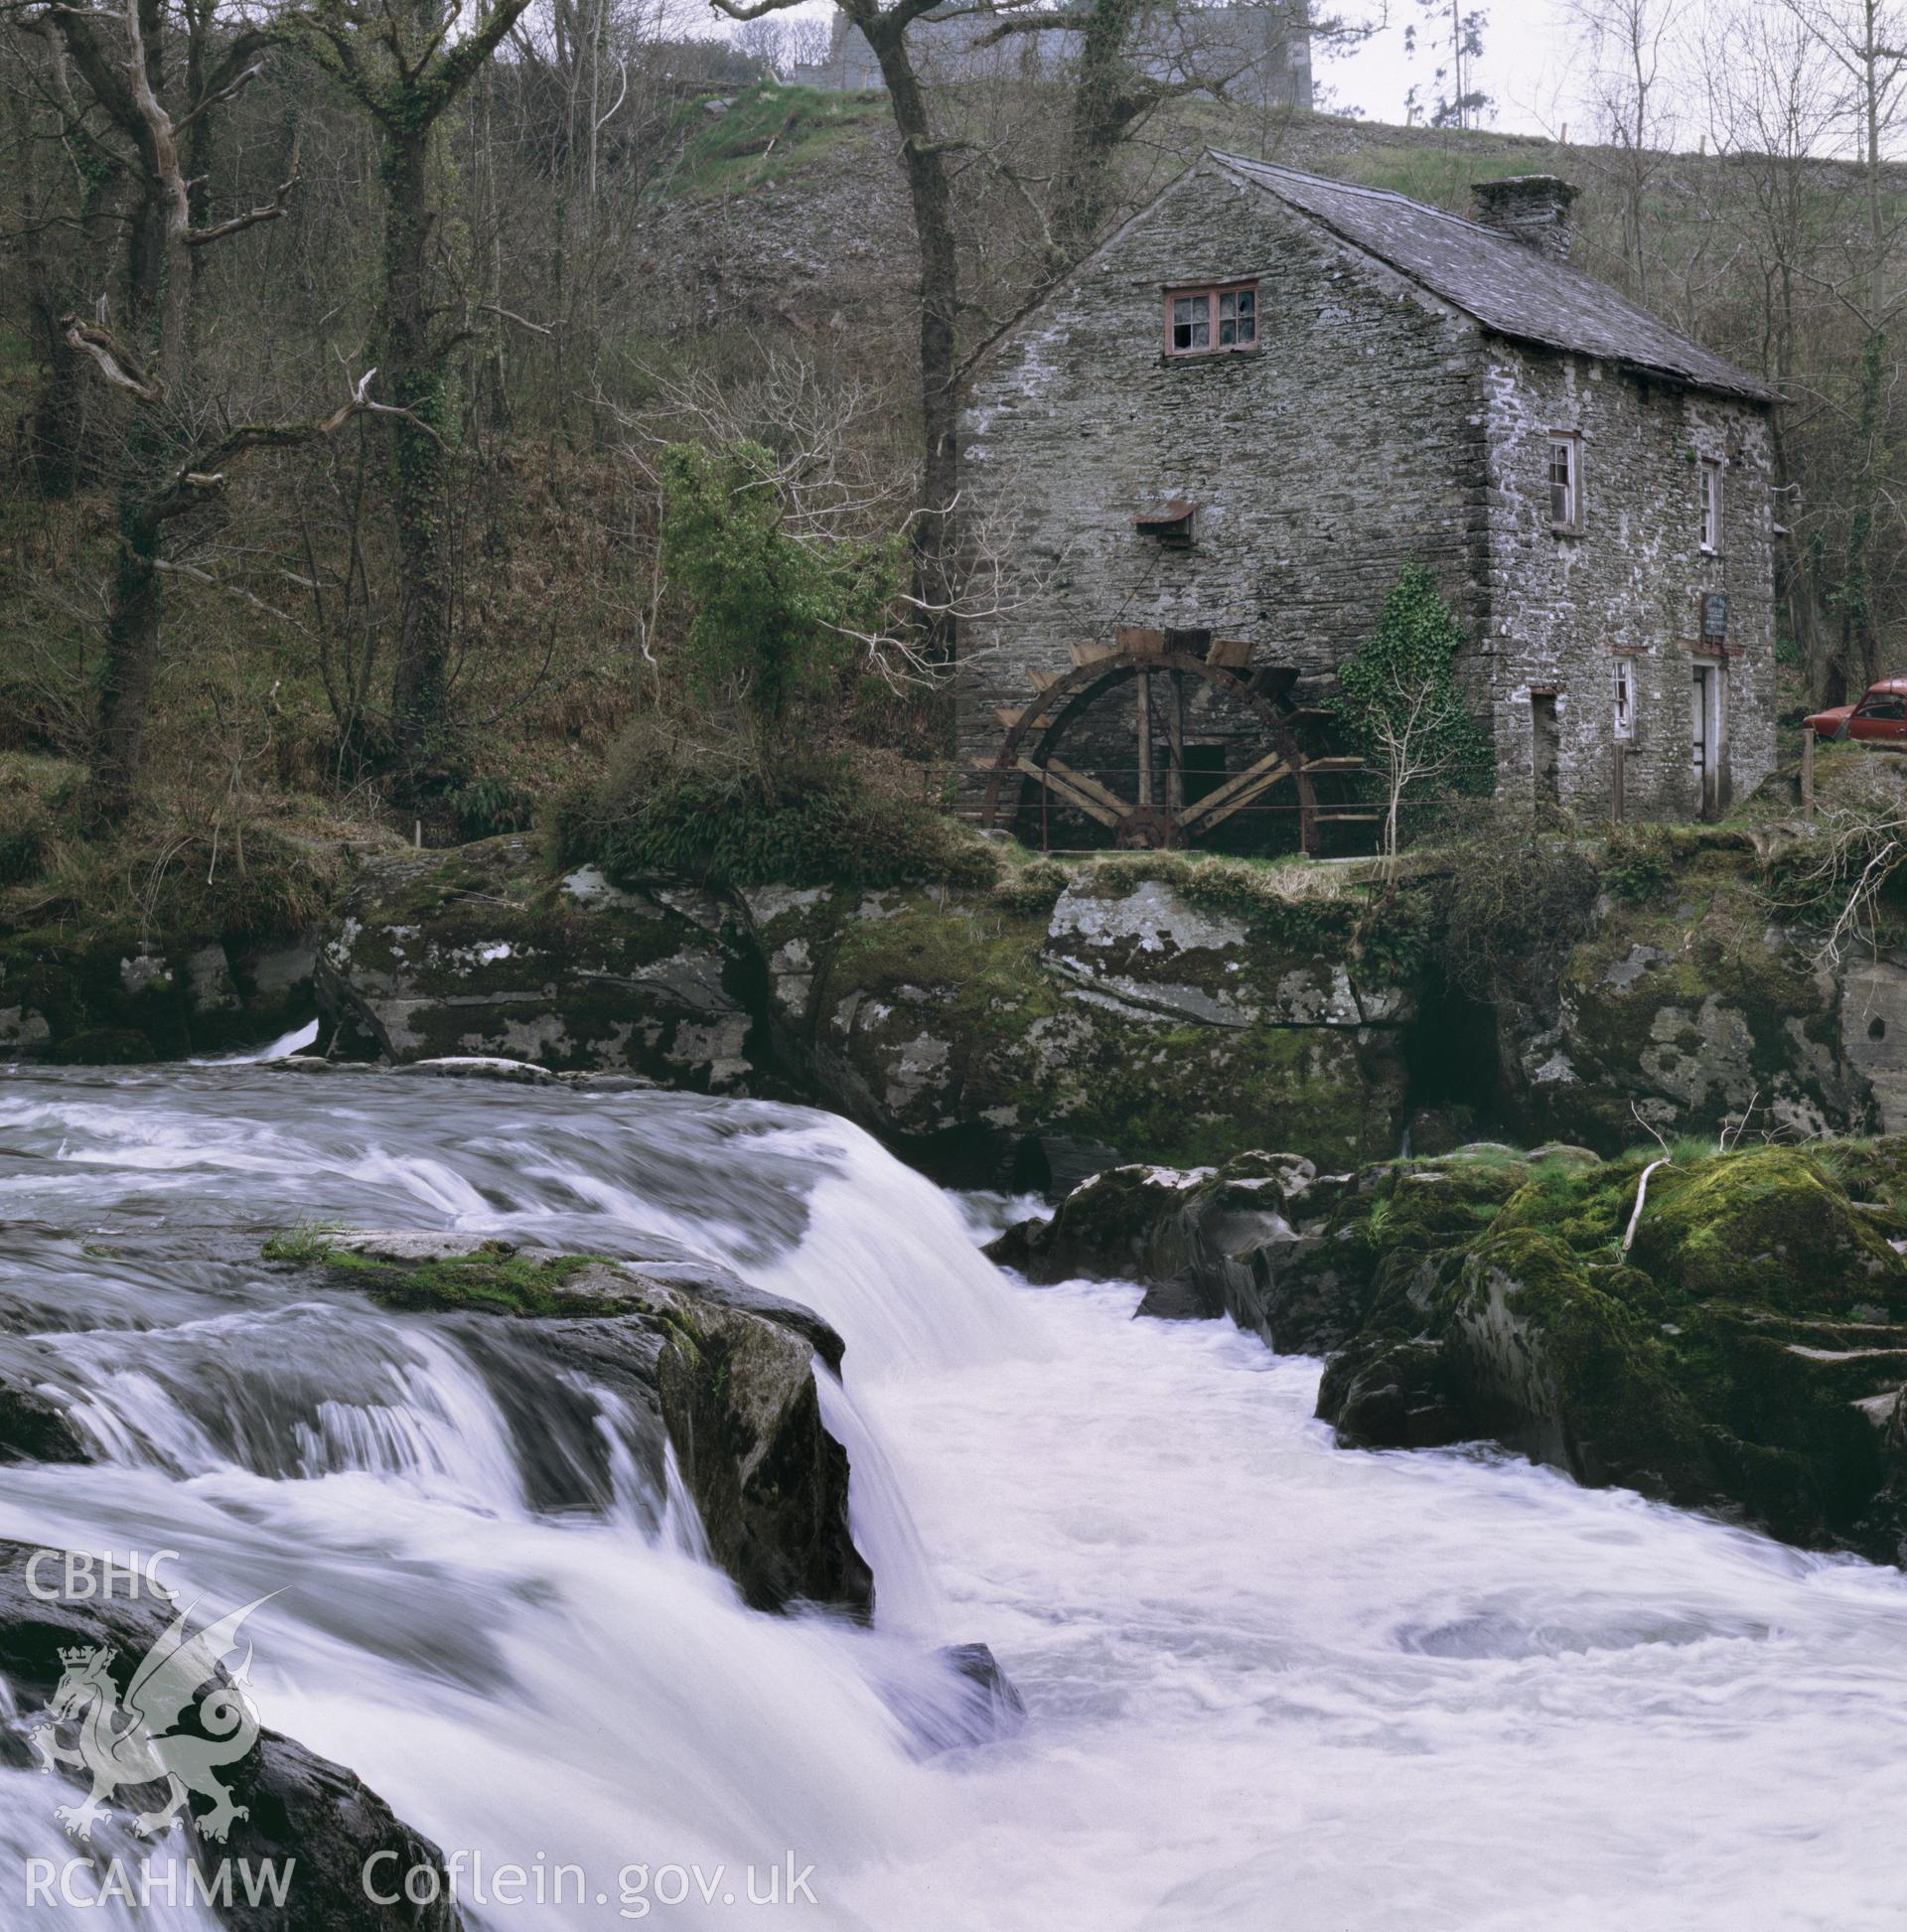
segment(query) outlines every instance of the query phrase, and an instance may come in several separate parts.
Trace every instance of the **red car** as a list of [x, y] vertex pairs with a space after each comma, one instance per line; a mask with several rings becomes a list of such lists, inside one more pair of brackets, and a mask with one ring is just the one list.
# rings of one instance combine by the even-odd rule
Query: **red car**
[[1858, 704], [1834, 707], [1805, 718], [1803, 727], [1822, 739], [1847, 738], [1859, 741], [1907, 742], [1907, 678], [1892, 678], [1872, 683]]

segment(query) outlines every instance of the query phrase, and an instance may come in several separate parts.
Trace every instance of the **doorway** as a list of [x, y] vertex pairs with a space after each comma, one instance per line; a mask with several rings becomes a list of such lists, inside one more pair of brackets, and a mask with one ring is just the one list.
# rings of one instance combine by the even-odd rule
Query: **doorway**
[[1691, 669], [1690, 717], [1691, 745], [1690, 767], [1697, 813], [1704, 819], [1711, 819], [1718, 814], [1721, 737], [1721, 669], [1718, 666], [1698, 665]]
[[1560, 734], [1556, 692], [1534, 692], [1532, 696], [1534, 799], [1539, 806], [1560, 804]]

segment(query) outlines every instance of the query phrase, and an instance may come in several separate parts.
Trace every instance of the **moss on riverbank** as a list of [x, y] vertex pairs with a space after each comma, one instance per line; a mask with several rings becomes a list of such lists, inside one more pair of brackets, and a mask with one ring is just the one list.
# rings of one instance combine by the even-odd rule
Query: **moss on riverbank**
[[[1900, 1210], [1901, 1143], [1885, 1138], [1805, 1147], [1758, 1144], [1729, 1151], [1687, 1142], [1599, 1162], [1576, 1148], [1483, 1148], [1432, 1161], [1396, 1161], [1280, 1187], [1286, 1229], [1245, 1225], [1225, 1202], [1225, 1172], [1201, 1179], [1136, 1168], [1101, 1177], [1072, 1196], [1053, 1225], [1078, 1247], [1092, 1233], [1116, 1273], [1142, 1273], [1153, 1257], [1207, 1270], [1193, 1285], [1216, 1308], [1241, 1281], [1260, 1333], [1310, 1331], [1350, 1338], [1326, 1366], [1318, 1412], [1358, 1447], [1424, 1447], [1489, 1436], [1596, 1485], [1614, 1485], [1746, 1519], [1798, 1545], [1848, 1548], [1896, 1561], [1907, 1534], [1907, 1442], [1896, 1423], [1907, 1368], [1907, 1229]], [[1019, 1238], [1029, 1255], [1054, 1235], [1036, 1230]], [[1644, 1169], [1655, 1162], [1640, 1213], [1635, 1212]]]

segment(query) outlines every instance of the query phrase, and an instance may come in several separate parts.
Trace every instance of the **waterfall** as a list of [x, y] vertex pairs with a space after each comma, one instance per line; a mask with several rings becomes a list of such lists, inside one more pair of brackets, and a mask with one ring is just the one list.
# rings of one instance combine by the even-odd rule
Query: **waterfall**
[[[1028, 1289], [990, 1268], [973, 1244], [1002, 1211], [946, 1197], [841, 1120], [767, 1104], [221, 1066], [0, 1073], [0, 1388], [53, 1404], [91, 1459], [12, 1464], [0, 1482], [0, 1536], [100, 1554], [163, 1550], [181, 1597], [226, 1608], [270, 1595], [245, 1626], [262, 1720], [352, 1769], [454, 1859], [473, 1928], [745, 1924], [721, 1893], [807, 1870], [818, 1905], [768, 1915], [826, 1927], [963, 1932], [1325, 1928], [1393, 1918], [1471, 1931], [1896, 1925], [1899, 1889], [1876, 1828], [1907, 1796], [1907, 1590], [1898, 1572], [1808, 1553], [1478, 1449], [1405, 1456], [1344, 1453], [1312, 1418], [1319, 1365], [1274, 1356], [1228, 1324], [1134, 1321], [1138, 1290], [1116, 1283]], [[263, 1237], [296, 1223], [445, 1229], [687, 1268], [716, 1263], [826, 1317], [846, 1341], [842, 1381], [819, 1380], [824, 1423], [851, 1455], [851, 1526], [878, 1578], [875, 1623], [750, 1610], [710, 1558], [689, 1488], [619, 1391], [537, 1352], [528, 1322], [403, 1315], [260, 1263]], [[0, 1859], [71, 1856], [51, 1808], [65, 1787], [20, 1768], [0, 1758]], [[1029, 1707], [1018, 1732], [974, 1723], [981, 1700], [941, 1647], [988, 1643]], [[587, 1873], [589, 1895], [513, 1910], [475, 1894], [499, 1864]], [[104, 1904], [86, 1922], [168, 1928], [203, 1923], [185, 1907]], [[671, 1902], [673, 1868], [715, 1885]], [[133, 1863], [180, 1854], [125, 1842]]]

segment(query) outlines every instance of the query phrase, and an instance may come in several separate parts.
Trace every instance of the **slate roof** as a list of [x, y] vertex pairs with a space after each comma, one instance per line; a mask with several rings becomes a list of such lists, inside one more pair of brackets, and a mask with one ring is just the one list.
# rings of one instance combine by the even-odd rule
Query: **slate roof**
[[1602, 281], [1489, 227], [1387, 191], [1334, 181], [1213, 150], [1212, 159], [1319, 222], [1337, 235], [1383, 260], [1498, 334], [1612, 361], [1722, 393], [1769, 401], [1779, 399], [1775, 390], [1630, 302]]

